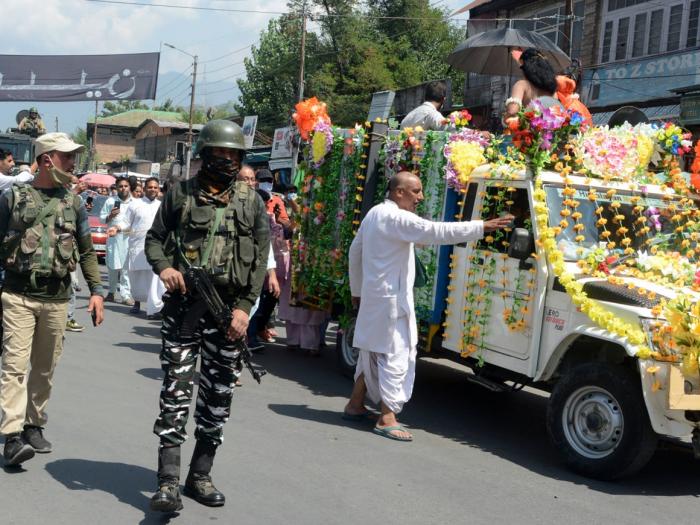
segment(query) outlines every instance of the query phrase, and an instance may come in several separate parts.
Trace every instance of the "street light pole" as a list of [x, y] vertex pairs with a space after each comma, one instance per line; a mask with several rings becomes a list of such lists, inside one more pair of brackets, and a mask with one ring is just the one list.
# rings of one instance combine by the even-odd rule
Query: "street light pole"
[[191, 90], [189, 113], [189, 115], [186, 160], [186, 171], [185, 175], [186, 179], [190, 179], [190, 164], [192, 156], [192, 141], [193, 135], [192, 131], [195, 96], [198, 56], [189, 53], [170, 44], [163, 42], [164, 46], [171, 48], [184, 54], [191, 57], [193, 60], [193, 68]]
[[190, 166], [192, 155], [192, 141], [193, 135], [192, 130], [195, 95], [197, 68], [198, 57], [194, 56], [193, 70], [189, 114], [188, 143], [186, 165], [186, 179], [190, 179]]

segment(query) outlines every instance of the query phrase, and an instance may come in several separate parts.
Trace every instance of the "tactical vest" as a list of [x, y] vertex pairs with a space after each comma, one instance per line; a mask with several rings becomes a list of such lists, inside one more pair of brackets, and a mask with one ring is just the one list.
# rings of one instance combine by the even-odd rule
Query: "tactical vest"
[[36, 286], [36, 277], [53, 277], [61, 279], [76, 269], [79, 256], [76, 235], [78, 217], [74, 203], [75, 195], [68, 191], [63, 198], [52, 198], [45, 204], [41, 194], [31, 186], [25, 184], [12, 186], [13, 202], [6, 235], [0, 248], [0, 256], [4, 262], [5, 268], [19, 274], [28, 274], [33, 285]]
[[256, 269], [258, 249], [254, 240], [256, 213], [256, 193], [243, 182], [236, 182], [235, 191], [226, 207], [199, 203], [193, 193], [194, 187], [188, 184], [186, 188], [185, 200], [181, 212], [180, 220], [175, 233], [175, 238], [178, 248], [176, 254], [177, 265], [181, 271], [190, 266], [201, 266], [208, 270], [215, 285], [227, 288], [233, 293], [250, 286], [253, 273]]

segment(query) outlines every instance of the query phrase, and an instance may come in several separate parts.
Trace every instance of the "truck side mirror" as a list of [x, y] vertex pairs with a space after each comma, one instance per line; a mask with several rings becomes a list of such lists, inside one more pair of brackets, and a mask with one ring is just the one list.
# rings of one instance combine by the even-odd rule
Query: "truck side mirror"
[[519, 260], [524, 261], [534, 252], [534, 235], [524, 228], [514, 228], [510, 238], [508, 250], [508, 256]]

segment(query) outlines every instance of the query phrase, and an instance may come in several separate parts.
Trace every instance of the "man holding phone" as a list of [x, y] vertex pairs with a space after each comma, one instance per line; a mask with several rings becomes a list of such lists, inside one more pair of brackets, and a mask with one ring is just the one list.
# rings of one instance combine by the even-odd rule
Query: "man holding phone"
[[[115, 302], [118, 284], [122, 303], [128, 306], [134, 306], [135, 302], [131, 294], [128, 272], [125, 266], [128, 252], [128, 240], [121, 232], [116, 235], [108, 238], [107, 242], [105, 262], [108, 268], [109, 290], [106, 300]], [[132, 201], [129, 181], [127, 177], [119, 177], [116, 182], [117, 196], [107, 198], [100, 213], [100, 217], [110, 228], [118, 225], [120, 215], [125, 214]]]
[[43, 437], [43, 429], [47, 421], [46, 409], [51, 391], [53, 371], [62, 352], [68, 304], [71, 292], [71, 274], [79, 263], [91, 293], [88, 309], [97, 325], [103, 321], [103, 292], [96, 255], [93, 248], [87, 213], [79, 197], [69, 189], [75, 162], [75, 154], [85, 148], [70, 139], [66, 133], [47, 133], [38, 138], [34, 144], [39, 171], [31, 186], [26, 184], [18, 185], [0, 195], [0, 258], [6, 266], [6, 278], [2, 296], [4, 340], [0, 381], [0, 409], [3, 415], [0, 424], [0, 434], [5, 435], [4, 456], [6, 466], [16, 466], [33, 457], [35, 453], [51, 453], [52, 445]]

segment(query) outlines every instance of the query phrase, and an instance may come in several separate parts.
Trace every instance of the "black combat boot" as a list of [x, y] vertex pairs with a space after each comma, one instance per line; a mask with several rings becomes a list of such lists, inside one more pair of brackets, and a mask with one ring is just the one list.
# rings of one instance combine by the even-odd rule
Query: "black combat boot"
[[179, 490], [180, 454], [180, 446], [174, 446], [168, 447], [161, 445], [159, 449], [158, 464], [158, 478], [159, 488], [150, 501], [150, 510], [169, 513], [180, 511], [183, 507]]
[[4, 454], [5, 464], [8, 466], [17, 466], [26, 461], [34, 457], [35, 452], [32, 446], [24, 441], [21, 433], [17, 432], [6, 436], [4, 448]]
[[31, 445], [36, 453], [50, 453], [52, 450], [52, 446], [50, 442], [43, 437], [43, 428], [39, 426], [29, 425], [25, 425], [23, 434], [22, 435], [24, 441]]
[[190, 465], [190, 470], [185, 483], [184, 494], [194, 499], [205, 506], [214, 507], [224, 506], [225, 502], [225, 496], [213, 484], [210, 474], [217, 446], [202, 440], [198, 440], [196, 444]]

